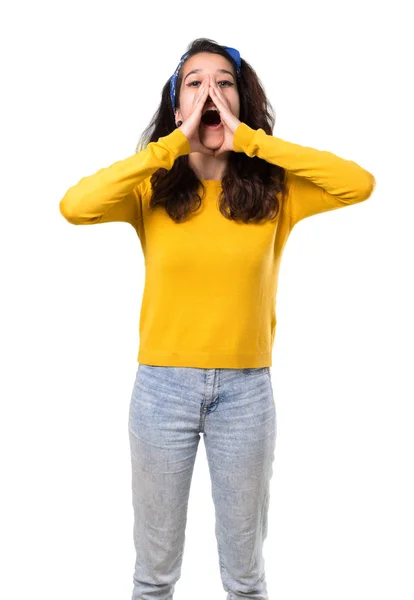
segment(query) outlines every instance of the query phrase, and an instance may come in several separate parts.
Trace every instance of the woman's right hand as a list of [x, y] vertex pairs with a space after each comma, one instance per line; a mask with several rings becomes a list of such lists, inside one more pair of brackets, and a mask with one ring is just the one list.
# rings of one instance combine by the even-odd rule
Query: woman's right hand
[[194, 97], [194, 101], [193, 110], [189, 117], [185, 120], [179, 128], [186, 136], [188, 139], [190, 144], [191, 152], [199, 152], [211, 155], [214, 155], [215, 151], [204, 146], [200, 140], [199, 135], [199, 129], [203, 110], [206, 100], [209, 95], [209, 76], [206, 76], [199, 87]]

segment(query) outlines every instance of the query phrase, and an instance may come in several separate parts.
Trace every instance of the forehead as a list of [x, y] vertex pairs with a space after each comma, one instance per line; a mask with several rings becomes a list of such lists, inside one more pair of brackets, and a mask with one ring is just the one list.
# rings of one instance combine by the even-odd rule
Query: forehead
[[211, 73], [218, 74], [222, 73], [234, 75], [234, 70], [231, 62], [221, 55], [208, 53], [199, 53], [189, 58], [183, 66], [182, 74], [184, 78], [192, 72], [203, 74]]

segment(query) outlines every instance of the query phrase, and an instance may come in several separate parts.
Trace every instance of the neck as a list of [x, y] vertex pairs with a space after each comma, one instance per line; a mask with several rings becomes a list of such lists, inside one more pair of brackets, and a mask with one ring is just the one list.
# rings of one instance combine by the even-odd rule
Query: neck
[[223, 178], [227, 165], [228, 157], [230, 153], [228, 152], [224, 153], [218, 157], [210, 156], [200, 152], [193, 152], [189, 154], [188, 163], [200, 180], [220, 180]]

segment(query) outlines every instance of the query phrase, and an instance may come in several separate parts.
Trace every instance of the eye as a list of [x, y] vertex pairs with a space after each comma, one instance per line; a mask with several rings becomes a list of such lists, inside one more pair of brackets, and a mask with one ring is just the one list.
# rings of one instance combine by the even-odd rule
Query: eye
[[[233, 82], [226, 80], [224, 80], [217, 83], [222, 84], [220, 83], [228, 84], [229, 86], [233, 86], [234, 85]], [[201, 83], [200, 81], [196, 80], [195, 80], [190, 83], [186, 85], [189, 87], [197, 87], [192, 84], [196, 83]], [[219, 86], [222, 87], [226, 87], [224, 86]]]

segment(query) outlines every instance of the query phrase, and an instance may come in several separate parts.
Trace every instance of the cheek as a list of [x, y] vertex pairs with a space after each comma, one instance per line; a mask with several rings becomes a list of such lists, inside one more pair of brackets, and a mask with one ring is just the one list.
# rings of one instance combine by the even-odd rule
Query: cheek
[[180, 105], [181, 111], [183, 115], [188, 116], [192, 112], [194, 104], [194, 100], [193, 95], [189, 94], [183, 94], [180, 99]]
[[239, 114], [240, 110], [240, 102], [238, 97], [233, 99], [232, 98], [231, 104], [232, 108], [232, 112], [237, 116]]
[[234, 93], [230, 95], [229, 94], [228, 99], [231, 105], [234, 110], [238, 110], [240, 105], [240, 101], [239, 96], [237, 93]]

